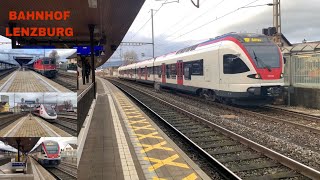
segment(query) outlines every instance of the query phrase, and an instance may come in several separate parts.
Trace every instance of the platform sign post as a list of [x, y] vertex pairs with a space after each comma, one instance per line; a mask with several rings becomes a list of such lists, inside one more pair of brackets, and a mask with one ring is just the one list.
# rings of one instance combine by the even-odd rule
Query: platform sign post
[[91, 24], [87, 25], [89, 26], [90, 38], [90, 48], [91, 64], [92, 76], [92, 80], [94, 91], [94, 100], [96, 96], [96, 91], [95, 76], [95, 70], [94, 55], [94, 41], [93, 36], [95, 25]]

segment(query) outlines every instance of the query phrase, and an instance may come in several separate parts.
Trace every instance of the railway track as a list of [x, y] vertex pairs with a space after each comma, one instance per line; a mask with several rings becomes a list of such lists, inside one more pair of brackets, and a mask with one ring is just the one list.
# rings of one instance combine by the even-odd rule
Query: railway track
[[52, 80], [57, 83], [63, 86], [72, 91], [76, 91], [77, 90], [76, 79], [77, 81], [76, 76], [70, 75], [70, 74], [59, 71], [58, 70], [57, 76], [54, 78]]
[[287, 123], [299, 128], [302, 128], [310, 131], [316, 133], [320, 134], [320, 117], [292, 111], [281, 108], [279, 108], [268, 106], [262, 106], [264, 107], [254, 108], [256, 109], [250, 108], [246, 108], [245, 111], [251, 111], [245, 113], [252, 113], [252, 114], [264, 117], [269, 120]]
[[59, 118], [55, 120], [52, 124], [57, 127], [63, 130], [69, 134], [73, 136], [77, 136], [77, 124], [76, 120], [75, 123], [70, 122], [63, 120]]
[[[279, 178], [288, 179], [292, 178], [295, 179], [320, 179], [320, 172], [317, 171], [294, 160], [280, 154], [228, 130], [203, 118], [185, 110], [181, 107], [176, 106], [145, 92], [142, 92], [135, 88], [127, 86], [115, 81], [110, 81], [115, 85], [134, 99], [141, 105], [145, 107], [148, 111], [156, 116], [172, 130], [184, 139], [186, 143], [195, 149], [226, 177], [233, 179], [269, 179], [275, 179]], [[216, 118], [220, 118], [218, 115]]]
[[72, 172], [70, 172], [70, 168], [67, 166], [65, 166], [61, 164], [57, 167], [53, 167], [47, 168], [45, 169], [48, 170], [56, 179], [61, 180], [73, 180], [77, 179], [77, 174], [74, 172], [77, 172], [76, 168], [75, 170], [74, 168]]

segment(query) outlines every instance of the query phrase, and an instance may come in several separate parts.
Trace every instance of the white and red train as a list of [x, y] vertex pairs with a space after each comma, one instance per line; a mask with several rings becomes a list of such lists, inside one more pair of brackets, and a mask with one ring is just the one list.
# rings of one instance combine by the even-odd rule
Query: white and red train
[[35, 107], [34, 111], [33, 112], [34, 115], [41, 117], [44, 119], [52, 121], [52, 120], [56, 120], [57, 118], [57, 114], [55, 110], [54, 110], [50, 104], [40, 104], [39, 106]]
[[61, 160], [60, 151], [60, 147], [58, 143], [58, 142], [50, 140], [46, 140], [48, 141], [44, 141], [41, 143], [31, 152], [30, 153], [34, 158], [36, 160], [42, 165], [45, 166], [57, 166], [60, 164]]
[[284, 86], [283, 72], [284, 66], [283, 57], [280, 50], [277, 45], [270, 40], [264, 35], [249, 33], [229, 33], [199, 44], [194, 45], [156, 58], [120, 67], [118, 70], [119, 78], [127, 79], [149, 83], [162, 87], [197, 94], [211, 100], [217, 100], [221, 102], [245, 105], [253, 105], [266, 104], [272, 102], [276, 96], [278, 96], [283, 92]]

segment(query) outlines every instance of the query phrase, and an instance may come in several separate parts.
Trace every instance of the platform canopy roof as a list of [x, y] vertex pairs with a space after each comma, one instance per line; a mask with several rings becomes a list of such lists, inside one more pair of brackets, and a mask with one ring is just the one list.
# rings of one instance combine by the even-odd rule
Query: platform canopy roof
[[36, 144], [39, 141], [40, 137], [0, 137], [0, 141], [4, 142], [4, 143], [9, 145], [17, 149], [18, 149], [18, 142], [20, 142], [20, 150], [23, 152], [27, 152], [31, 151], [31, 150]]
[[[28, 45], [50, 45], [55, 46], [58, 48], [71, 48], [76, 45], [89, 45], [90, 41], [88, 24], [95, 24], [94, 39], [97, 46], [101, 41], [104, 46], [104, 55], [100, 61], [96, 63], [97, 67], [103, 64], [114, 52], [121, 42], [142, 6], [145, 0], [63, 0], [65, 1], [57, 0], [22, 0], [1, 0], [0, 5], [1, 9], [0, 14], [0, 35], [5, 36], [5, 28], [9, 26], [9, 10], [22, 11], [60, 11], [69, 10], [71, 11], [71, 15], [69, 19], [65, 21], [16, 21], [11, 23], [16, 23], [16, 27], [72, 27], [74, 32], [74, 37], [21, 37], [17, 38], [19, 44], [23, 46]], [[106, 43], [103, 43], [102, 39], [106, 39]]]

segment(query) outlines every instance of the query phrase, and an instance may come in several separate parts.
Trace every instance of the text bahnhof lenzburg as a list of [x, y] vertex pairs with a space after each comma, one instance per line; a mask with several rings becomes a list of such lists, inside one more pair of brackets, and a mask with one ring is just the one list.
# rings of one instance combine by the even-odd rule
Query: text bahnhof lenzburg
[[[57, 25], [61, 24], [61, 21], [67, 21], [70, 17], [72, 12], [68, 11], [9, 11], [9, 21], [13, 22], [22, 21], [57, 21]], [[9, 27], [6, 28], [6, 36], [47, 36], [51, 37], [56, 36], [69, 36], [67, 37], [73, 36], [73, 28], [71, 27], [60, 27], [56, 26], [58, 27], [13, 27], [11, 32]], [[68, 23], [63, 23], [66, 24]]]

